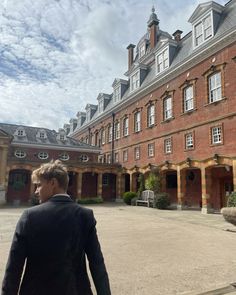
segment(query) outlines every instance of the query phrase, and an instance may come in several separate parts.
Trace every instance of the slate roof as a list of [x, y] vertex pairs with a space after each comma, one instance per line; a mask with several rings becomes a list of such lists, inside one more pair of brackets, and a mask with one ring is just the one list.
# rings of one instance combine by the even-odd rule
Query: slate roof
[[[72, 148], [91, 149], [91, 151], [96, 150], [99, 148], [91, 146], [83, 142], [74, 139], [65, 135], [67, 140], [63, 141], [62, 141], [57, 138], [59, 133], [54, 130], [52, 130], [45, 128], [34, 127], [22, 125], [10, 124], [4, 123], [0, 123], [0, 132], [1, 130], [13, 137], [12, 142], [16, 144], [30, 144], [35, 145], [35, 144], [44, 146], [50, 146], [50, 145], [54, 147], [58, 146], [59, 147]], [[26, 136], [17, 136], [16, 134], [16, 130], [21, 127], [25, 130], [25, 132]], [[37, 132], [44, 130], [47, 136], [47, 138], [43, 139], [41, 139], [37, 137]]]
[[[209, 1], [198, 5], [192, 15], [193, 16], [197, 15], [202, 8], [210, 7], [212, 5], [222, 9], [222, 11], [214, 36], [206, 42], [202, 44], [197, 48], [193, 49], [192, 35], [192, 31], [185, 35], [178, 44], [176, 42], [168, 32], [165, 32], [159, 29], [157, 31], [157, 43], [155, 48], [151, 50], [150, 47], [149, 37], [149, 33], [147, 31], [140, 39], [138, 43], [136, 48], [136, 52], [133, 65], [130, 70], [125, 74], [129, 76], [135, 69], [139, 67], [140, 63], [145, 64], [145, 60], [148, 60], [148, 57], [166, 44], [176, 44], [176, 49], [175, 54], [171, 63], [168, 70], [174, 69], [177, 65], [181, 65], [187, 58], [191, 58], [194, 54], [198, 52], [203, 52], [213, 41], [219, 39], [217, 38], [223, 36], [229, 31], [236, 30], [236, 0], [231, 0], [223, 6], [213, 1]], [[137, 90], [137, 92], [151, 83], [161, 78], [168, 71], [164, 71], [156, 76], [155, 62], [148, 65], [147, 74], [141, 86]], [[97, 109], [90, 121], [86, 121], [83, 125], [73, 131], [76, 132], [84, 127], [88, 125], [99, 117], [103, 117], [103, 113], [99, 113]], [[139, 59], [138, 54], [138, 47], [145, 39], [147, 43], [146, 53], [143, 57]], [[107, 113], [120, 103], [114, 103], [111, 95], [111, 99], [104, 111], [104, 114]], [[121, 102], [125, 100], [129, 100], [130, 97], [132, 97], [134, 92], [131, 93], [129, 87], [128, 87], [121, 100]], [[165, 43], [163, 43], [163, 39]]]

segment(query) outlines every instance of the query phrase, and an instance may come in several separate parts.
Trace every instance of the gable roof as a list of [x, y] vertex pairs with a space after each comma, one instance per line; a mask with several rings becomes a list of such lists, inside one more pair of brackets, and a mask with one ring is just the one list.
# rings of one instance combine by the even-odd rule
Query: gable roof
[[201, 16], [205, 14], [205, 13], [211, 9], [220, 13], [223, 11], [224, 8], [225, 7], [213, 1], [208, 1], [210, 2], [204, 2], [206, 3], [199, 4], [189, 19], [188, 22], [192, 23], [196, 20]]

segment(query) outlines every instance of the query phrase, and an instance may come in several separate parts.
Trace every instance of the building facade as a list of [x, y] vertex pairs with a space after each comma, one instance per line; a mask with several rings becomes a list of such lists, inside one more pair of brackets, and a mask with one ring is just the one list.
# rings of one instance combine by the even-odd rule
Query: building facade
[[27, 126], [7, 124], [0, 123], [0, 204], [8, 203], [12, 204], [29, 203], [34, 196], [35, 186], [31, 181], [31, 173], [43, 163], [48, 162], [53, 159], [60, 159], [67, 166], [69, 174], [69, 182], [68, 193], [75, 199], [101, 197], [106, 201], [110, 201], [120, 197], [120, 187], [119, 176], [121, 169], [120, 165], [111, 165], [98, 163], [98, 157], [101, 148], [93, 147], [69, 137], [64, 129], [59, 129], [59, 132], [52, 130]]
[[153, 9], [147, 24], [147, 31], [136, 46], [131, 43], [128, 47], [128, 69], [126, 73], [127, 79], [114, 79], [112, 86], [114, 91], [110, 94], [100, 93], [97, 98], [97, 105], [87, 104], [85, 111], [77, 113], [77, 118], [70, 120], [70, 136], [83, 142], [101, 148], [103, 153], [98, 157], [101, 163], [116, 163], [122, 165], [121, 184], [121, 191], [138, 190], [138, 176], [142, 173], [146, 178], [151, 171], [157, 169], [161, 172], [162, 190], [169, 193], [172, 204], [180, 208], [199, 208], [205, 213], [217, 210], [226, 205], [227, 197], [236, 187], [236, 1], [232, 0], [224, 6], [212, 1], [198, 5], [188, 21], [192, 24], [192, 31], [182, 37], [182, 31], [178, 30], [172, 35], [160, 29], [158, 17]]

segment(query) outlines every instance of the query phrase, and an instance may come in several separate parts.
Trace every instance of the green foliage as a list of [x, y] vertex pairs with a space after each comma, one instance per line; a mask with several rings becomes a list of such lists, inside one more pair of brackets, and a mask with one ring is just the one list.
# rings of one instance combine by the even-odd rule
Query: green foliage
[[20, 191], [24, 189], [25, 187], [25, 186], [24, 182], [20, 181], [15, 181], [13, 184], [13, 189], [16, 191]]
[[86, 198], [78, 199], [77, 202], [79, 204], [84, 204], [82, 205], [89, 204], [100, 204], [104, 202], [103, 199], [104, 198], [98, 197], [94, 198]]
[[159, 209], [165, 209], [170, 205], [170, 201], [169, 196], [167, 193], [159, 193], [155, 195], [154, 200], [154, 206]]
[[161, 186], [161, 181], [159, 173], [155, 173], [151, 172], [148, 177], [145, 181], [145, 187], [147, 190], [151, 190], [155, 192], [153, 193], [156, 194], [160, 192]]
[[132, 206], [136, 206], [136, 202], [138, 198], [139, 197], [135, 197], [131, 199], [131, 204]]
[[124, 202], [128, 205], [131, 205], [131, 201], [132, 199], [137, 197], [137, 193], [129, 191], [130, 192], [126, 192], [123, 194], [123, 198]]
[[144, 192], [145, 188], [145, 185], [144, 176], [141, 172], [138, 177], [138, 181], [139, 185], [137, 193], [137, 196], [140, 197], [140, 196], [143, 190]]
[[232, 192], [228, 198], [227, 207], [236, 207], [236, 192]]

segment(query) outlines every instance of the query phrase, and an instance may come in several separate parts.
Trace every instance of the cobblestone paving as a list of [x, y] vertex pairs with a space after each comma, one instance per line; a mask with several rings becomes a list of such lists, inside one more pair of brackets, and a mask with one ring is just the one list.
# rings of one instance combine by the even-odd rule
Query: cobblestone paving
[[[143, 207], [131, 207], [119, 204], [115, 205], [91, 206], [97, 220], [97, 228], [109, 274], [113, 295], [147, 295], [198, 294], [222, 287], [226, 287], [231, 283], [236, 282], [236, 227], [225, 222], [220, 214], [204, 215], [197, 211], [164, 211]], [[1, 283], [14, 228], [23, 208], [5, 208], [0, 210], [0, 281]], [[223, 293], [211, 293], [215, 294], [225, 294]]]

